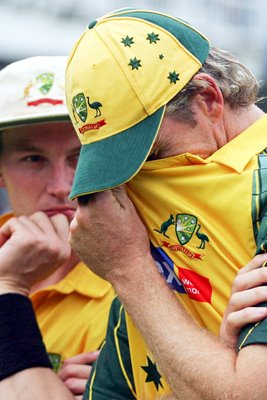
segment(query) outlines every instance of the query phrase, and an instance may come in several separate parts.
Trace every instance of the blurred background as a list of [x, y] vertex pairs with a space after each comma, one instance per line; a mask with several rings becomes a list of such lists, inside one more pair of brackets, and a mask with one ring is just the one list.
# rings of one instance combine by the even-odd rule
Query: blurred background
[[[24, 58], [37, 55], [62, 55], [69, 54], [75, 42], [84, 30], [90, 21], [110, 11], [123, 7], [140, 7], [170, 13], [191, 23], [209, 37], [213, 46], [217, 46], [230, 51], [249, 67], [262, 83], [261, 95], [267, 95], [267, 4], [266, 0], [131, 0], [10, 0], [0, 0], [0, 69], [11, 62]], [[0, 195], [0, 212], [8, 206], [4, 191]], [[267, 112], [267, 103], [263, 101], [259, 104], [263, 110]]]

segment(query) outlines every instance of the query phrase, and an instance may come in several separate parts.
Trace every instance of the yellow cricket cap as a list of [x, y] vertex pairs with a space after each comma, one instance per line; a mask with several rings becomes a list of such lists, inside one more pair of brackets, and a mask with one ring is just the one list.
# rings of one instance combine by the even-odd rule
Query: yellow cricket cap
[[209, 53], [209, 41], [200, 32], [184, 21], [159, 12], [136, 9], [125, 9], [116, 11], [92, 22], [77, 42], [69, 58], [66, 74], [66, 91], [67, 105], [71, 119], [82, 145], [70, 198], [113, 188], [130, 180], [140, 169], [148, 156], [161, 124], [166, 104], [178, 93], [201, 67]]

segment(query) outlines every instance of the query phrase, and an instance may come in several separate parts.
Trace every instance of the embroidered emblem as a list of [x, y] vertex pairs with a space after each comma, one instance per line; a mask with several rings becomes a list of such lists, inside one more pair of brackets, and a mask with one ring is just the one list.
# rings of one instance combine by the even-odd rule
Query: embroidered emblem
[[102, 126], [106, 125], [106, 121], [104, 119], [95, 123], [91, 123], [84, 125], [80, 128], [79, 127], [79, 131], [82, 135], [83, 134], [88, 131], [95, 130], [99, 130]]
[[136, 69], [137, 71], [138, 69], [138, 68], [142, 67], [141, 62], [141, 60], [137, 60], [137, 58], [135, 57], [132, 59], [130, 59], [130, 63], [128, 65], [132, 67], [132, 70]]
[[52, 73], [44, 73], [39, 75], [36, 77], [37, 83], [38, 81], [39, 90], [42, 94], [47, 95], [51, 89], [53, 85], [54, 81], [54, 74]]
[[124, 47], [132, 47], [130, 46], [136, 42], [133, 41], [133, 37], [129, 37], [128, 35], [124, 38], [122, 38], [121, 43], [125, 44], [124, 45]]
[[167, 220], [163, 222], [160, 228], [161, 229], [155, 229], [153, 230], [161, 234], [162, 234], [166, 237], [169, 238], [169, 237], [166, 233], [168, 229], [170, 226], [175, 224], [175, 220], [173, 215], [171, 213], [170, 216]]
[[197, 224], [197, 218], [194, 216], [190, 214], [177, 214], [176, 217], [175, 227], [176, 235], [178, 240], [181, 245], [184, 245], [189, 242], [193, 235]]
[[167, 78], [168, 79], [170, 80], [170, 84], [172, 83], [176, 84], [177, 80], [179, 80], [179, 74], [176, 73], [176, 71], [172, 71], [174, 72], [169, 72], [169, 74]]
[[186, 247], [185, 246], [192, 238], [195, 235], [198, 240], [201, 240], [199, 245], [194, 246], [199, 249], [205, 249], [206, 243], [209, 242], [209, 237], [201, 231], [201, 226], [198, 222], [198, 218], [190, 214], [185, 213], [183, 214], [176, 214], [175, 219], [172, 213], [170, 217], [162, 223], [160, 229], [152, 229], [159, 233], [168, 238], [171, 238], [167, 233], [171, 225], [175, 225], [175, 232], [179, 243], [170, 243], [166, 241], [162, 241], [161, 246], [167, 248], [172, 251], [177, 252], [181, 252], [187, 257], [193, 260], [194, 259], [202, 260], [203, 254], [194, 252], [193, 250]]
[[197, 259], [202, 260], [202, 254], [191, 251], [191, 250], [184, 246], [179, 244], [171, 244], [165, 241], [163, 241], [161, 246], [164, 247], [168, 248], [170, 250], [175, 252], [176, 251], [182, 252], [184, 255], [191, 259]]
[[101, 112], [100, 107], [102, 107], [102, 104], [100, 102], [96, 101], [92, 103], [90, 103], [90, 99], [88, 95], [87, 97], [87, 102], [90, 108], [94, 109], [96, 111], [95, 118], [99, 116], [101, 116]]
[[154, 32], [147, 34], [147, 36], [146, 40], [149, 40], [150, 44], [155, 43], [156, 45], [157, 41], [161, 40], [159, 38], [159, 34], [155, 34]]
[[[101, 103], [97, 101], [91, 103], [89, 96], [85, 97], [84, 93], [79, 93], [72, 98], [72, 112], [76, 125], [78, 122], [77, 115], [84, 124], [86, 122], [88, 115], [88, 110], [87, 105], [95, 111], [95, 118], [101, 116], [101, 112], [100, 108], [103, 107]], [[105, 118], [94, 123], [89, 123], [79, 128], [79, 133], [83, 134], [88, 131], [95, 130], [99, 130], [102, 126], [106, 125]], [[87, 98], [87, 103], [86, 101]]]
[[52, 353], [48, 353], [49, 358], [52, 365], [53, 370], [56, 374], [58, 372], [61, 366], [61, 356], [60, 354]]
[[163, 386], [161, 382], [161, 375], [158, 371], [157, 368], [156, 363], [153, 363], [151, 359], [147, 356], [147, 360], [148, 364], [147, 366], [141, 366], [141, 367], [147, 374], [147, 376], [145, 382], [153, 382], [158, 392], [160, 385], [163, 389]]
[[209, 240], [208, 236], [200, 232], [199, 233], [201, 226], [202, 225], [198, 224], [198, 227], [196, 231], [196, 235], [197, 237], [201, 242], [199, 246], [196, 247], [200, 249], [205, 249], [205, 243], [208, 242], [209, 242]]
[[79, 93], [72, 98], [72, 111], [76, 124], [78, 123], [76, 116], [77, 114], [78, 116], [82, 122], [85, 122], [87, 118], [87, 108], [86, 101], [85, 97], [83, 93]]
[[[34, 81], [31, 80], [25, 88], [24, 87], [23, 99], [27, 99], [30, 98], [26, 105], [30, 107], [32, 106], [36, 107], [43, 104], [50, 104], [55, 106], [64, 104], [62, 98], [57, 99], [52, 96], [48, 98], [48, 95], [53, 87], [55, 80], [54, 82], [55, 77], [53, 73], [47, 72], [40, 74], [35, 77]], [[64, 93], [64, 88], [57, 84], [58, 93], [59, 97], [63, 97]]]

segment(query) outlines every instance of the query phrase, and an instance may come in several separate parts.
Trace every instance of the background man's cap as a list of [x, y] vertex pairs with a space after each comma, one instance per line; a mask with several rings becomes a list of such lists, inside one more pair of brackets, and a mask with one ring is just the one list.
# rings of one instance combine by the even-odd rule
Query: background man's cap
[[65, 99], [65, 77], [67, 57], [63, 56], [39, 56], [25, 59], [11, 63], [0, 71], [0, 130], [7, 128], [35, 123], [65, 120], [69, 120], [69, 117]]
[[66, 74], [66, 90], [67, 104], [71, 119], [82, 145], [70, 198], [115, 187], [128, 181], [139, 171], [149, 154], [161, 124], [166, 105], [186, 84], [201, 67], [209, 53], [209, 40], [187, 23], [179, 19], [158, 12], [135, 9], [125, 9], [116, 11], [92, 22], [77, 42], [69, 58]]

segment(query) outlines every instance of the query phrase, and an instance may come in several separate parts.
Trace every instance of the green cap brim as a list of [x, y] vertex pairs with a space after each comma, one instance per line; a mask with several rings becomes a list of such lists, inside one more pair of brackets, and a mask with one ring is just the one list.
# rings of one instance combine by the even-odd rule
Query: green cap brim
[[152, 147], [162, 121], [165, 107], [161, 107], [152, 115], [130, 128], [120, 133], [99, 141], [88, 144], [82, 146], [76, 170], [74, 181], [70, 195], [71, 199], [80, 196], [110, 189], [125, 183], [131, 179], [140, 169], [146, 160]]

